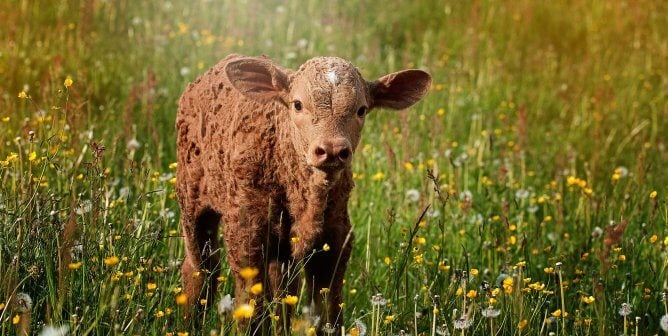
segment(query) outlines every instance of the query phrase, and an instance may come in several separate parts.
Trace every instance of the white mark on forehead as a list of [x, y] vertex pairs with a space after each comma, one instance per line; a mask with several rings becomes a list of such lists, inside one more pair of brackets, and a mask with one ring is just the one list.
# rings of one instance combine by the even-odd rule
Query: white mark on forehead
[[337, 74], [336, 74], [334, 70], [331, 70], [326, 73], [326, 77], [329, 82], [334, 85], [337, 85], [339, 82], [339, 78]]

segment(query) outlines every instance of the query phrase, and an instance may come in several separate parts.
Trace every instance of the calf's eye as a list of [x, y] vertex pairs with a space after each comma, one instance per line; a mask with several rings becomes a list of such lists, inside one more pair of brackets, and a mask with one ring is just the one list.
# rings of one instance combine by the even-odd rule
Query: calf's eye
[[293, 102], [294, 107], [296, 111], [301, 111], [303, 107], [301, 102], [297, 100]]
[[367, 112], [367, 108], [363, 106], [359, 108], [357, 112], [357, 116], [359, 117], [363, 117], [365, 116]]

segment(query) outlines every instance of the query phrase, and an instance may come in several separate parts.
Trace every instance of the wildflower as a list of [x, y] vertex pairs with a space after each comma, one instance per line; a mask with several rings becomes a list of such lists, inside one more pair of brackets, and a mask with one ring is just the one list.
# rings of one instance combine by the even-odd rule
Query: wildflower
[[64, 86], [67, 88], [71, 87], [73, 83], [73, 81], [71, 77], [69, 76], [68, 75], [64, 81]]
[[257, 283], [252, 286], [251, 285], [250, 291], [252, 294], [257, 295], [261, 294], [263, 292], [263, 288], [262, 283]]
[[387, 302], [387, 300], [383, 298], [381, 293], [379, 293], [371, 297], [371, 304], [374, 306], [385, 306]]
[[499, 309], [495, 309], [492, 305], [489, 306], [481, 311], [482, 316], [488, 318], [495, 318], [499, 316], [501, 311]]
[[58, 327], [50, 326], [45, 326], [39, 334], [39, 336], [66, 336], [69, 330], [69, 326], [67, 325], [63, 325]]
[[323, 251], [327, 252], [328, 251], [330, 250], [330, 247], [326, 242], [323, 246]]
[[21, 319], [19, 314], [16, 314], [12, 319], [12, 324], [16, 325], [17, 324], [20, 322], [20, 318]]
[[316, 335], [316, 328], [314, 327], [310, 327], [307, 331], [307, 335]]
[[226, 294], [226, 295], [222, 297], [220, 301], [218, 303], [217, 308], [220, 315], [225, 314], [231, 311], [232, 311], [233, 305], [233, 301], [230, 295], [231, 294]]
[[112, 256], [107, 258], [106, 258], [103, 260], [104, 264], [108, 266], [112, 266], [118, 264], [120, 260], [117, 256]]
[[350, 336], [365, 336], [367, 332], [367, 327], [361, 320], [357, 319], [353, 322], [353, 326], [350, 330]]
[[663, 331], [668, 332], [668, 314], [664, 315], [663, 315], [660, 320], [660, 326]]
[[464, 202], [472, 202], [472, 198], [473, 196], [471, 192], [467, 190], [460, 192], [459, 198]]
[[35, 161], [37, 158], [37, 153], [33, 151], [33, 152], [30, 153], [28, 159], [30, 161]]
[[251, 267], [245, 267], [240, 270], [240, 273], [241, 277], [247, 280], [253, 279], [254, 278], [259, 274], [259, 270], [257, 268]]
[[462, 316], [461, 318], [453, 320], [453, 324], [454, 328], [460, 330], [464, 329], [468, 329], [472, 324], [473, 320], [468, 318], [468, 316]]
[[5, 306], [5, 304], [4, 303], [0, 303], [0, 310], [3, 310]]
[[130, 140], [129, 140], [126, 145], [126, 149], [129, 151], [134, 151], [138, 150], [141, 146], [141, 143], [134, 138]]
[[443, 324], [437, 327], [435, 331], [437, 335], [445, 336], [449, 336], [450, 334], [450, 333], [447, 327], [447, 324]]
[[508, 277], [503, 280], [503, 287], [504, 293], [509, 294], [511, 294], [513, 291], [513, 282], [514, 282], [512, 277]]
[[73, 262], [68, 264], [68, 269], [73, 270], [80, 268], [82, 264], [82, 262]]
[[206, 299], [200, 299], [200, 305], [206, 306], [208, 302], [208, 300]]
[[477, 297], [477, 291], [475, 290], [470, 290], [467, 294], [466, 296], [470, 299], [473, 299]]
[[388, 266], [391, 262], [391, 258], [388, 256], [387, 255], [384, 259], [384, 264], [385, 262]]
[[595, 226], [591, 234], [592, 238], [596, 239], [602, 236], [604, 232], [603, 231], [599, 226]]
[[413, 202], [417, 202], [420, 198], [420, 193], [418, 190], [414, 189], [409, 189], [406, 193], [406, 197], [409, 201]]
[[18, 98], [23, 99], [27, 99], [28, 97], [25, 91], [22, 91], [18, 93]]
[[287, 295], [286, 297], [282, 299], [283, 303], [294, 306], [295, 305], [296, 305], [299, 299], [298, 296], [291, 295]]
[[522, 329], [527, 326], [528, 322], [526, 319], [524, 319], [517, 324], [517, 328], [521, 330]]
[[528, 191], [524, 189], [518, 189], [515, 194], [515, 197], [520, 200], [525, 199], [530, 195], [529, 191]]
[[150, 291], [157, 289], [157, 284], [155, 283], [148, 283], [147, 285], [147, 289]]
[[385, 174], [382, 172], [378, 172], [372, 176], [372, 180], [375, 181], [379, 181], [385, 178]]
[[631, 314], [632, 312], [632, 305], [628, 303], [622, 303], [620, 308], [619, 308], [618, 312], [620, 316], [627, 316]]
[[649, 194], [649, 198], [651, 199], [655, 199], [656, 198], [658, 193], [656, 192], [658, 191], [653, 191]]
[[176, 296], [176, 304], [179, 305], [184, 305], [188, 303], [188, 298], [186, 294], [182, 293]]
[[654, 244], [657, 240], [658, 239], [657, 235], [653, 235], [649, 238], [649, 242], [652, 244]]
[[14, 299], [14, 310], [20, 313], [25, 313], [30, 311], [32, 307], [32, 298], [26, 293], [22, 292], [17, 294], [16, 295]]
[[234, 310], [233, 317], [233, 318], [237, 320], [240, 319], [248, 319], [252, 317], [254, 309], [251, 305], [247, 304], [242, 304]]
[[393, 315], [387, 315], [385, 318], [384, 323], [386, 324], [390, 324], [395, 320], [395, 316]]
[[590, 304], [595, 301], [595, 298], [592, 296], [586, 296], [582, 298], [582, 301], [587, 304]]

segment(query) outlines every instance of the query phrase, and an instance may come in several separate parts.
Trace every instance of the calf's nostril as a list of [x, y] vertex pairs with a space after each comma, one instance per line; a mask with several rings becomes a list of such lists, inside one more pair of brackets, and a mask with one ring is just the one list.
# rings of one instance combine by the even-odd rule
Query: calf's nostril
[[345, 161], [346, 160], [350, 157], [351, 153], [349, 149], [345, 148], [338, 153], [338, 156], [340, 159]]
[[324, 156], [326, 155], [326, 151], [325, 149], [321, 147], [317, 147], [315, 150], [315, 155], [319, 157]]

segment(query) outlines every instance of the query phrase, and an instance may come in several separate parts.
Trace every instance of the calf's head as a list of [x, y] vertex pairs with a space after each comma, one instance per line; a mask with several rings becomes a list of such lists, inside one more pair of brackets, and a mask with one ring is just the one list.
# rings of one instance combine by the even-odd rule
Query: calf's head
[[422, 70], [404, 70], [386, 75], [374, 81], [366, 81], [350, 62], [336, 57], [317, 57], [306, 62], [296, 72], [275, 66], [270, 59], [262, 57], [241, 57], [228, 63], [225, 69], [226, 74], [233, 86], [248, 98], [262, 102], [277, 101], [286, 106], [289, 114], [292, 141], [299, 154], [304, 156], [305, 162], [314, 168], [330, 173], [339, 171], [350, 164], [354, 152], [359, 142], [366, 115], [374, 108], [379, 107], [394, 109], [405, 109], [420, 100], [428, 92], [431, 82], [431, 76]]

